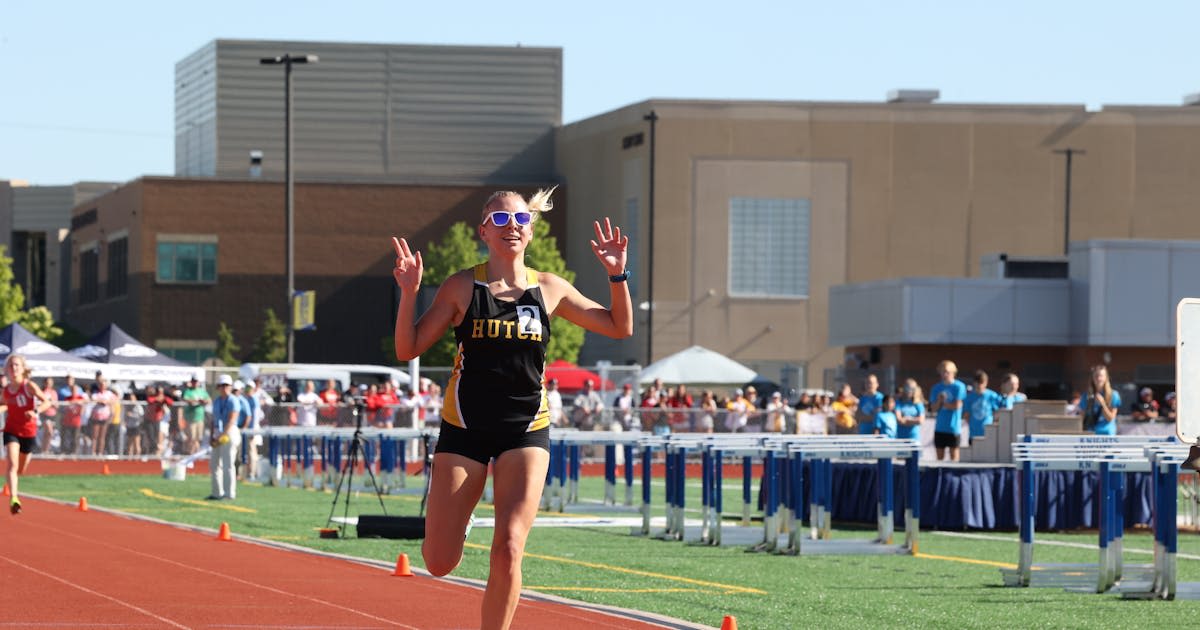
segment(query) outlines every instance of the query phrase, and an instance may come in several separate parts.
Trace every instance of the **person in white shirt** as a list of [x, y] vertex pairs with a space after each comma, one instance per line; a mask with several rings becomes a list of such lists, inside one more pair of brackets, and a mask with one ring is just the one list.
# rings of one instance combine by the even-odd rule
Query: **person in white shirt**
[[312, 427], [317, 425], [317, 407], [322, 402], [320, 397], [315, 390], [315, 385], [313, 381], [309, 380], [305, 382], [303, 392], [296, 397], [296, 401], [299, 405], [298, 412], [298, 426]]
[[766, 408], [766, 419], [763, 425], [763, 432], [782, 433], [787, 430], [787, 417], [788, 406], [786, 402], [783, 398], [781, 392], [777, 391], [772, 394]]
[[550, 379], [547, 385], [547, 404], [550, 415], [550, 421], [552, 426], [559, 427], [563, 426], [563, 402], [561, 393], [559, 390], [559, 383], [557, 379]]
[[620, 423], [623, 429], [629, 429], [634, 427], [634, 410], [637, 405], [637, 401], [630, 383], [623, 384], [622, 391], [616, 397], [614, 401], [614, 407], [616, 410], [616, 416], [613, 423]]
[[726, 429], [730, 432], [740, 432], [744, 431], [748, 424], [748, 418], [752, 407], [749, 401], [745, 397], [742, 389], [736, 389], [733, 397], [727, 404], [727, 412], [725, 423]]

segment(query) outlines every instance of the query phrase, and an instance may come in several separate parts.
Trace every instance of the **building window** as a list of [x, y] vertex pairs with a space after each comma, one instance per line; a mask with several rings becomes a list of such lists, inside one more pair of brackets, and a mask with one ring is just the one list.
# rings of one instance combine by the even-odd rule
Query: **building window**
[[107, 249], [108, 255], [108, 268], [106, 296], [110, 298], [126, 295], [128, 290], [128, 237], [122, 237], [109, 242]]
[[738, 297], [766, 297], [807, 298], [809, 289], [809, 240], [811, 205], [809, 199], [789, 199], [736, 197], [730, 199], [729, 228], [730, 239], [729, 264], [729, 293]]
[[161, 339], [156, 341], [155, 348], [161, 354], [175, 359], [190, 365], [198, 365], [215, 355], [216, 345], [215, 341], [207, 340]]
[[78, 299], [78, 304], [87, 304], [96, 302], [99, 296], [99, 276], [98, 272], [99, 262], [99, 251], [97, 246], [80, 251], [80, 281]]
[[157, 244], [157, 253], [156, 278], [158, 282], [167, 283], [211, 284], [217, 281], [217, 244], [214, 236], [202, 241], [195, 239], [168, 239], [160, 235]]

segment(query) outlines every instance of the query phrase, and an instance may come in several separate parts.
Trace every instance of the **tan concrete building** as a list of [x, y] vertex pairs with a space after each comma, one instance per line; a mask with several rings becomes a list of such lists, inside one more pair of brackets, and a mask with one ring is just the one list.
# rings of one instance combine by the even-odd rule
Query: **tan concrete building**
[[[845, 347], [830, 345], [829, 289], [840, 285], [907, 277], [970, 277], [978, 274], [983, 257], [1002, 252], [1015, 257], [1063, 256], [1066, 239], [1200, 239], [1200, 107], [1106, 107], [1097, 112], [1070, 105], [964, 105], [923, 102], [851, 103], [650, 100], [565, 126], [559, 133], [557, 158], [561, 177], [570, 184], [569, 234], [586, 233], [592, 220], [606, 214], [632, 228], [635, 302], [643, 305], [633, 338], [619, 343], [590, 338], [582, 362], [603, 358], [644, 363], [699, 343], [792, 385], [821, 386], [823, 371], [844, 365]], [[568, 263], [581, 272], [578, 283], [587, 295], [602, 294], [604, 277], [586, 272], [587, 246], [568, 238]], [[1075, 155], [1069, 227], [1065, 215], [1065, 148], [1087, 151]], [[652, 211], [650, 144], [654, 144]], [[644, 116], [656, 113], [654, 129]]]

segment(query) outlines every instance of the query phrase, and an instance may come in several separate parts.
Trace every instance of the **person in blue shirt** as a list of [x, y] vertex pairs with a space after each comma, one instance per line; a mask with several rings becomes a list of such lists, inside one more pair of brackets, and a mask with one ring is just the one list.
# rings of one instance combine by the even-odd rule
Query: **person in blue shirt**
[[1006, 373], [1002, 378], [1000, 388], [1000, 393], [1002, 401], [1002, 409], [1011, 410], [1016, 403], [1027, 401], [1027, 396], [1023, 393], [1019, 391], [1020, 385], [1019, 377], [1014, 373]]
[[868, 435], [876, 433], [875, 416], [880, 409], [884, 396], [878, 389], [878, 380], [876, 375], [869, 373], [864, 382], [864, 390], [858, 398], [859, 404], [856, 416], [859, 435]]
[[898, 397], [898, 402], [896, 410], [898, 424], [896, 437], [903, 439], [914, 439], [919, 441], [921, 437], [921, 425], [925, 418], [926, 410], [925, 400], [922, 389], [915, 379], [909, 378], [905, 383]]
[[[255, 408], [257, 404], [249, 393], [249, 387], [242, 380], [234, 380], [232, 394], [240, 407], [237, 419], [237, 427], [240, 433], [250, 428], [253, 422]], [[237, 477], [245, 479], [245, 463], [242, 451], [240, 447], [233, 453], [235, 469], [239, 471]]]
[[944, 455], [948, 455], [949, 461], [955, 462], [959, 461], [959, 445], [961, 437], [961, 422], [964, 402], [967, 392], [966, 384], [957, 379], [958, 368], [953, 361], [945, 360], [938, 364], [938, 372], [941, 379], [930, 391], [931, 409], [937, 414], [934, 438], [934, 443], [937, 460], [942, 460]]
[[241, 397], [233, 392], [233, 380], [229, 375], [225, 374], [218, 377], [218, 389], [219, 395], [212, 400], [212, 422], [210, 444], [212, 450], [210, 458], [211, 493], [206, 499], [211, 500], [231, 500], [236, 498], [235, 454], [239, 452], [241, 439], [238, 423], [245, 413], [245, 408], [241, 401]]
[[882, 403], [878, 412], [876, 412], [874, 422], [874, 433], [882, 435], [889, 438], [896, 438], [898, 429], [898, 419], [896, 411], [896, 403], [894, 397], [890, 395], [887, 395], [882, 397]]
[[1083, 416], [1083, 426], [1085, 430], [1093, 430], [1096, 435], [1117, 435], [1117, 414], [1121, 404], [1119, 393], [1112, 388], [1106, 366], [1098, 365], [1092, 368], [1088, 393], [1081, 407], [1080, 411]]
[[985, 433], [985, 427], [992, 424], [994, 411], [1003, 407], [1003, 401], [1000, 395], [987, 387], [989, 380], [987, 373], [982, 370], [977, 370], [974, 377], [974, 390], [968, 393], [964, 400], [964, 416], [968, 420], [969, 432], [969, 444], [973, 444], [974, 437], [982, 437]]

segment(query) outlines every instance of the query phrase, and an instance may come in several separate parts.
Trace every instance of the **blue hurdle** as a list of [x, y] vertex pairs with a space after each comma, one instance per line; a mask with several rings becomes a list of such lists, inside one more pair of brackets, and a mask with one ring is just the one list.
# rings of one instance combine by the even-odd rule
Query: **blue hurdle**
[[[805, 544], [804, 551], [812, 553], [853, 553], [908, 552], [915, 550], [919, 520], [919, 446], [913, 441], [888, 439], [881, 436], [782, 436], [774, 433], [709, 436], [699, 443], [675, 446], [678, 452], [700, 447], [702, 466], [702, 523], [699, 543], [722, 545], [723, 465], [728, 458], [743, 463], [742, 522], [748, 521], [753, 499], [751, 469], [754, 463], [762, 462], [763, 536], [751, 549], [759, 551], [780, 551], [778, 540], [780, 533], [788, 534], [785, 553], [799, 553], [804, 490], [804, 466], [806, 461], [810, 467], [812, 537], [823, 544]], [[831, 525], [832, 491], [831, 459], [876, 459], [880, 468], [878, 525], [879, 535], [876, 541], [839, 541], [826, 545]], [[907, 493], [917, 499], [906, 508], [907, 524], [905, 545], [884, 549], [891, 544], [894, 527], [893, 505], [892, 460], [895, 456], [909, 461], [909, 473], [906, 477]], [[682, 499], [671, 499], [678, 509], [682, 510]]]
[[546, 487], [541, 503], [542, 509], [564, 512], [568, 504], [579, 503], [578, 489], [580, 472], [582, 464], [582, 446], [603, 446], [605, 471], [605, 504], [616, 505], [617, 464], [618, 448], [624, 457], [625, 505], [633, 506], [634, 466], [634, 449], [648, 434], [638, 431], [617, 433], [601, 431], [582, 431], [575, 429], [554, 427], [550, 435], [550, 465], [547, 472]]
[[1144, 449], [1152, 468], [1154, 504], [1154, 553], [1153, 576], [1149, 581], [1125, 583], [1115, 590], [1128, 599], [1160, 599], [1165, 600], [1184, 599], [1193, 600], [1200, 599], [1200, 583], [1178, 583], [1177, 578], [1178, 509], [1177, 496], [1180, 465], [1187, 457], [1189, 445], [1178, 443], [1168, 444], [1153, 444]]
[[[919, 468], [920, 446], [917, 441], [892, 439], [879, 436], [863, 436], [858, 440], [835, 436], [825, 440], [809, 439], [787, 441], [787, 454], [793, 481], [788, 502], [789, 519], [796, 524], [791, 527], [786, 552], [796, 554], [859, 554], [916, 553], [918, 548], [920, 509], [920, 477]], [[835, 459], [877, 460], [877, 534], [875, 539], [833, 540], [830, 535], [833, 500], [831, 461]], [[894, 459], [903, 459], [905, 463], [906, 521], [904, 542], [898, 545], [893, 542], [895, 528], [893, 464]], [[804, 463], [810, 461], [812, 496], [810, 507], [811, 541], [804, 542], [800, 527], [805, 484]]]
[[[1176, 442], [1171, 436], [1021, 435], [1012, 445], [1013, 461], [1019, 468], [1019, 521], [1020, 539], [1017, 569], [1001, 569], [1005, 585], [1028, 587], [1058, 587], [1081, 591], [1106, 592], [1123, 579], [1146, 581], [1152, 577], [1153, 567], [1146, 565], [1124, 565], [1123, 560], [1123, 513], [1121, 509], [1125, 472], [1150, 472], [1151, 466], [1144, 449], [1155, 444]], [[1080, 470], [1097, 472], [1099, 510], [1098, 563], [1034, 564], [1033, 553], [1036, 516], [1036, 471]]]
[[[353, 434], [353, 429], [329, 427], [264, 427], [247, 434], [262, 435], [267, 446], [268, 484], [273, 485], [329, 488], [339, 475], [344, 452]], [[410, 429], [385, 429], [367, 428], [362, 431], [364, 439], [361, 463], [365, 466], [379, 465], [381, 490], [389, 494], [393, 489], [405, 487], [403, 451], [410, 440], [424, 440], [434, 434], [428, 430]], [[295, 474], [289, 471], [289, 464], [294, 458], [300, 470]], [[317, 458], [313, 455], [320, 450], [321, 474], [316, 473]]]

